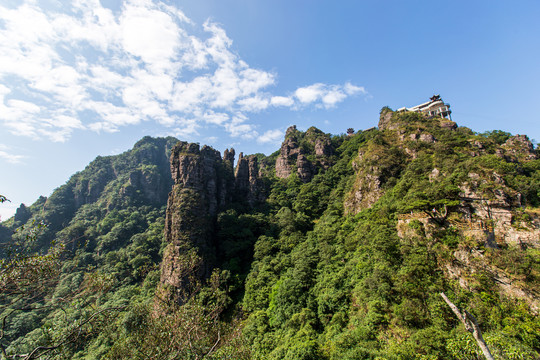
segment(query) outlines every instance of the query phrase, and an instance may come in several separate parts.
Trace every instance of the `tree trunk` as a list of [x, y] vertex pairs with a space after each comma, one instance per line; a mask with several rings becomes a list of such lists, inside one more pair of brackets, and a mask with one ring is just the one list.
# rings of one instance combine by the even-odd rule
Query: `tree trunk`
[[472, 334], [487, 360], [494, 360], [486, 343], [482, 336], [481, 330], [475, 317], [467, 311], [460, 312], [456, 305], [451, 302], [445, 294], [442, 291], [440, 294], [448, 305], [452, 310], [458, 318], [464, 325], [467, 331], [468, 331]]

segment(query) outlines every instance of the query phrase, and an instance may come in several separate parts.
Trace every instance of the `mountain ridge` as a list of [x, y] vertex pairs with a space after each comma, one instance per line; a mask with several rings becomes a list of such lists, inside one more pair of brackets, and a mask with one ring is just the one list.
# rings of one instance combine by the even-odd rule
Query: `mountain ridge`
[[[235, 150], [228, 149], [222, 154], [212, 148], [170, 139], [143, 138], [129, 151], [117, 157], [98, 158], [48, 198], [42, 198], [2, 224], [4, 229], [43, 220], [50, 224], [32, 248], [45, 253], [53, 240], [67, 245], [62, 273], [48, 302], [70, 293], [66, 287], [83, 290], [91, 273], [106, 277], [111, 285], [92, 305], [99, 308], [121, 304], [126, 307], [108, 324], [95, 327], [118, 334], [107, 338], [98, 331], [63, 351], [74, 359], [87, 357], [138, 358], [133, 345], [159, 358], [174, 352], [183, 356], [232, 357], [249, 359], [357, 359], [362, 358], [425, 359], [474, 357], [478, 354], [438, 293], [443, 291], [478, 317], [496, 357], [516, 358], [517, 352], [537, 359], [540, 348], [538, 309], [540, 274], [538, 255], [539, 248], [540, 164], [537, 152], [526, 136], [496, 131], [480, 134], [444, 119], [382, 108], [378, 129], [334, 136], [313, 127], [304, 132], [289, 126], [280, 149], [270, 156], [240, 154], [234, 168]], [[8, 350], [18, 353], [34, 344], [46, 344], [52, 340], [40, 335], [41, 323], [61, 322], [58, 312], [51, 311], [20, 322], [8, 336], [13, 341]], [[197, 341], [186, 343], [181, 336], [197, 328]], [[178, 326], [179, 332], [162, 337], [163, 326]], [[155, 346], [173, 339], [168, 349]], [[81, 319], [75, 311], [70, 318]]]

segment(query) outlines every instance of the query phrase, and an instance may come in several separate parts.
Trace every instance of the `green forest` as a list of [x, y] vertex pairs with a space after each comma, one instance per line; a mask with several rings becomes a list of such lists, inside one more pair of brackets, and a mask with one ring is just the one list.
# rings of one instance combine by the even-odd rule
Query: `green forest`
[[[236, 156], [231, 148], [222, 155], [214, 149], [169, 138], [142, 138], [131, 150], [116, 156], [98, 157], [51, 194], [27, 206], [21, 204], [14, 216], [0, 224], [0, 349], [4, 359], [203, 359], [328, 360], [393, 359], [485, 359], [475, 337], [456, 315], [441, 293], [463, 312], [473, 316], [494, 359], [540, 359], [540, 156], [527, 137], [496, 130], [480, 134], [446, 119], [409, 112], [395, 112], [386, 107], [381, 110], [378, 128], [332, 136], [313, 127], [303, 132], [290, 126], [280, 149], [268, 156], [259, 154]], [[0, 188], [1, 202], [10, 201]]]

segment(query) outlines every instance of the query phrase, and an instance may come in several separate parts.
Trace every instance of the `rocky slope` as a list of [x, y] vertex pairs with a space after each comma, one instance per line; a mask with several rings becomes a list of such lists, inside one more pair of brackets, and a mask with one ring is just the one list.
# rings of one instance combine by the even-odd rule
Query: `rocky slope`
[[181, 356], [250, 359], [455, 359], [477, 358], [470, 339], [439, 295], [443, 291], [457, 304], [475, 314], [497, 358], [538, 358], [540, 347], [540, 263], [538, 259], [540, 231], [540, 159], [528, 137], [496, 131], [480, 134], [447, 120], [383, 108], [377, 128], [333, 137], [313, 127], [304, 132], [290, 126], [279, 150], [270, 156], [237, 154], [233, 148], [221, 153], [211, 147], [169, 139], [144, 138], [129, 153], [97, 159], [52, 194], [29, 207], [21, 206], [15, 217], [2, 225], [0, 235], [25, 223], [43, 220], [51, 224], [39, 238], [42, 251], [53, 238], [69, 245], [60, 278], [46, 301], [68, 298], [69, 289], [99, 289], [73, 311], [17, 317], [9, 339], [18, 339], [10, 349], [22, 349], [31, 342], [47, 345], [50, 339], [36, 335], [40, 325], [77, 323], [92, 309], [122, 308], [117, 318], [95, 325], [96, 332], [87, 331], [84, 342], [69, 350], [72, 358], [123, 358]]

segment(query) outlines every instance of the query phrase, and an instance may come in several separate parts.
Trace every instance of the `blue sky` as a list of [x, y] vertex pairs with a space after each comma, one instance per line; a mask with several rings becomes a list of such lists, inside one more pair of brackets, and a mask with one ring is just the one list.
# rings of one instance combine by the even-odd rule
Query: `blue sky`
[[422, 103], [435, 93], [451, 104], [453, 120], [476, 131], [498, 129], [540, 140], [540, 116], [534, 107], [540, 101], [540, 33], [538, 1], [338, 1], [308, 0], [286, 1], [221, 0], [173, 1], [127, 0], [104, 1], [94, 0], [60, 1], [56, 0], [0, 0], [0, 192], [13, 202], [0, 206], [0, 216], [6, 220], [20, 203], [32, 204], [40, 194], [47, 196], [98, 155], [114, 155], [130, 148], [142, 136], [175, 136], [180, 139], [210, 145], [222, 151], [229, 146], [246, 153], [277, 151], [286, 128], [295, 123], [301, 130], [313, 126], [338, 135], [350, 127], [358, 130], [376, 126], [380, 107], [398, 108]]

